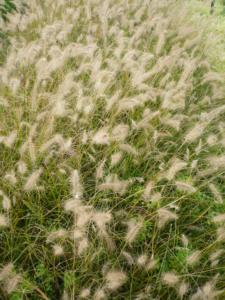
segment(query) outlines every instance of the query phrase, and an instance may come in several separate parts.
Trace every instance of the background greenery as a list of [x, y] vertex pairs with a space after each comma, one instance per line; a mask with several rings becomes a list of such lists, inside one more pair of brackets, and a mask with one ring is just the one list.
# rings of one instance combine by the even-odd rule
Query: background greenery
[[[10, 300], [17, 300], [22, 299], [23, 295], [28, 295], [28, 299], [44, 299], [44, 296], [38, 286], [48, 295], [53, 299], [58, 299], [59, 295], [59, 289], [63, 281], [64, 287], [68, 290], [75, 285], [82, 285], [82, 272], [80, 272], [80, 279], [77, 274], [76, 280], [73, 272], [64, 272], [64, 277], [62, 277], [63, 263], [59, 261], [52, 256], [49, 250], [49, 254], [44, 246], [43, 248], [39, 241], [43, 240], [44, 245], [45, 230], [51, 226], [51, 214], [47, 219], [43, 210], [43, 206], [51, 196], [53, 201], [59, 203], [64, 194], [67, 187], [65, 182], [65, 186], [61, 185], [60, 187], [55, 186], [55, 190], [50, 191], [40, 199], [37, 195], [31, 206], [29, 201], [29, 197], [23, 199], [23, 206], [16, 213], [17, 217], [14, 217], [15, 227], [19, 225], [21, 229], [21, 234], [14, 239], [9, 239], [5, 236], [8, 246], [8, 255], [7, 259], [11, 259], [12, 249], [14, 253], [18, 253], [17, 261], [22, 265], [34, 265], [34, 267], [27, 273], [19, 290], [12, 295]], [[175, 243], [178, 245], [178, 237], [175, 233], [173, 238], [169, 239], [162, 250], [162, 254], [167, 249], [162, 267], [165, 270], [173, 268], [179, 270], [183, 268], [185, 260], [188, 254], [188, 250], [177, 247], [177, 252], [170, 251]], [[0, 53], [0, 65], [4, 62], [8, 47], [10, 46], [7, 29], [7, 24], [10, 14], [12, 14], [18, 9], [12, 0], [5, 0], [0, 6], [0, 16], [2, 20], [2, 28], [0, 34], [2, 46]], [[211, 30], [219, 34], [224, 31], [225, 25], [225, 0], [216, 2], [214, 14], [210, 19], [211, 25]], [[219, 43], [213, 54], [214, 67], [221, 71], [225, 68], [221, 61], [224, 55], [224, 44]], [[196, 1], [192, 0], [190, 4], [193, 10], [193, 14], [200, 15], [204, 18], [210, 16], [210, 7], [202, 6], [202, 1]], [[210, 213], [217, 209], [212, 204], [212, 199], [206, 194], [200, 192], [196, 196], [203, 207], [210, 207]], [[196, 233], [196, 245], [204, 244], [205, 240], [210, 239], [211, 233], [211, 228], [203, 214], [202, 219], [202, 226], [209, 227], [208, 235], [204, 236], [200, 233]], [[151, 223], [146, 222], [144, 231], [137, 241], [137, 247], [144, 244], [152, 230]], [[197, 206], [191, 219], [194, 223], [200, 212], [199, 213]], [[21, 252], [20, 244], [27, 245], [26, 252]], [[51, 185], [51, 173], [45, 180]], [[59, 175], [58, 181], [62, 183], [64, 180], [63, 175]], [[210, 277], [210, 270], [202, 276]], [[165, 235], [177, 230], [172, 227], [169, 233], [165, 232]], [[68, 222], [68, 219], [61, 218], [62, 223]], [[183, 209], [187, 211], [188, 216], [189, 207], [184, 206]], [[37, 292], [34, 296], [30, 296], [33, 290]], [[143, 203], [136, 203], [137, 207], [143, 205]], [[34, 226], [38, 219], [39, 227]], [[138, 284], [145, 280], [143, 276]], [[55, 168], [57, 166], [52, 166], [51, 172]], [[181, 179], [185, 179], [185, 173]], [[143, 169], [139, 169], [141, 174]], [[134, 190], [134, 194], [139, 192]], [[104, 258], [99, 257], [99, 261]], [[156, 275], [154, 280], [158, 280]], [[104, 257], [105, 253], [100, 254]], [[162, 289], [162, 298], [163, 296], [163, 287]], [[171, 300], [173, 295], [171, 291]], [[26, 218], [22, 219], [25, 214]], [[39, 205], [41, 201], [43, 205]], [[78, 260], [78, 268], [80, 262]], [[128, 160], [127, 165], [130, 165]], [[32, 217], [29, 213], [32, 212]], [[35, 284], [30, 283], [35, 281]]]

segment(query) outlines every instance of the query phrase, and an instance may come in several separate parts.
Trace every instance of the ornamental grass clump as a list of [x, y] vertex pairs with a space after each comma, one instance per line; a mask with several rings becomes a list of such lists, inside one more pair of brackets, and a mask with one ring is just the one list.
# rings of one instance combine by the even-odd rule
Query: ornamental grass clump
[[10, 16], [9, 25], [11, 44], [4, 63], [0, 68], [0, 151], [1, 162], [0, 193], [1, 204], [0, 219], [0, 299], [125, 299], [225, 299], [225, 258], [223, 249], [225, 238], [224, 198], [225, 144], [225, 92], [224, 75], [215, 69], [208, 51], [213, 42], [207, 35], [208, 29], [204, 20], [192, 19], [188, 4], [181, 1], [98, 0], [78, 1], [48, 1], [29, 0], [29, 12], [22, 16], [18, 13]]

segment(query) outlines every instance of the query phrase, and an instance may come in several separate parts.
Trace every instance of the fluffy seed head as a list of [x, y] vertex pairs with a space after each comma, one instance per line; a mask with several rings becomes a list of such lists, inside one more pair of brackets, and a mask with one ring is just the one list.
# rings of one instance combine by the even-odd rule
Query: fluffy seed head
[[194, 251], [191, 255], [187, 257], [187, 264], [192, 265], [196, 264], [198, 261], [199, 263], [199, 261], [201, 257], [201, 251], [199, 250], [195, 250], [197, 251]]
[[163, 274], [162, 277], [162, 282], [167, 285], [172, 286], [174, 286], [179, 283], [179, 279], [178, 275], [174, 272], [167, 272]]
[[9, 223], [9, 221], [8, 219], [5, 215], [1, 214], [0, 214], [0, 227], [7, 227]]
[[164, 227], [168, 222], [178, 219], [178, 218], [177, 214], [172, 212], [169, 210], [164, 208], [160, 208], [160, 210], [159, 208], [157, 212], [158, 214], [158, 228], [160, 229]]
[[105, 277], [106, 283], [106, 285], [107, 289], [112, 290], [110, 291], [116, 290], [122, 286], [127, 280], [127, 276], [124, 272], [116, 270], [112, 270], [108, 272]]
[[141, 221], [137, 221], [133, 219], [130, 220], [126, 223], [128, 228], [125, 238], [126, 242], [129, 244], [131, 244], [135, 239], [139, 233], [142, 227], [143, 223]]
[[37, 170], [36, 170], [28, 177], [24, 186], [24, 190], [28, 192], [32, 191], [39, 188], [39, 186], [37, 184], [40, 177], [43, 171], [43, 169], [41, 168]]

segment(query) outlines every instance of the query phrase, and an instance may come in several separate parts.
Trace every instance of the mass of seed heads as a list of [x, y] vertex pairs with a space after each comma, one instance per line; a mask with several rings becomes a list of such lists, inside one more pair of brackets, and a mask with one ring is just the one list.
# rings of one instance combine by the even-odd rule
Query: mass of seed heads
[[[225, 126], [224, 75], [215, 71], [207, 58], [207, 37], [204, 26], [200, 27], [191, 24], [186, 5], [167, 1], [128, 0], [46, 1], [30, 0], [27, 15], [14, 14], [10, 19], [9, 27], [11, 44], [5, 63], [0, 67], [0, 89], [1, 205], [0, 224], [2, 232], [16, 231], [13, 217], [25, 198], [32, 203], [44, 197], [46, 203], [41, 202], [51, 225], [45, 229], [45, 246], [55, 258], [64, 263], [64, 268], [82, 274], [82, 284], [74, 290], [62, 288], [63, 299], [169, 299], [169, 295], [174, 295], [172, 299], [218, 299], [223, 293], [221, 282], [224, 255], [223, 244], [225, 240], [225, 214], [221, 213], [224, 201], [221, 185], [225, 168]], [[0, 282], [3, 290], [9, 295], [19, 287], [27, 270], [10, 260], [0, 271]], [[179, 253], [183, 255], [180, 269], [165, 261], [167, 253]], [[215, 212], [210, 214], [201, 197], [201, 193], [210, 197]], [[196, 248], [195, 235], [207, 237], [202, 248]], [[53, 194], [61, 193], [55, 204]], [[207, 278], [199, 276], [209, 271]]]

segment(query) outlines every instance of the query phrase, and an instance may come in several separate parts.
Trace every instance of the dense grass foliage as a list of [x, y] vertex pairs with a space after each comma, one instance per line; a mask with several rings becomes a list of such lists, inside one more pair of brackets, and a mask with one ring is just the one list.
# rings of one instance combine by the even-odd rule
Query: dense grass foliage
[[26, 3], [22, 0], [19, 0], [15, 2], [14, 0], [1, 0], [0, 3], [0, 66], [3, 64], [6, 58], [8, 49], [10, 45], [10, 40], [9, 35], [10, 37], [10, 32], [8, 31], [7, 24], [9, 20], [10, 15], [15, 14], [13, 13], [18, 12], [23, 15], [26, 11], [28, 7]]
[[0, 299], [18, 300], [57, 299], [67, 300], [80, 299], [104, 300], [165, 299], [213, 300], [225, 298], [225, 204], [224, 200], [225, 188], [224, 180], [225, 166], [225, 93], [224, 76], [213, 63], [211, 49], [215, 48], [215, 41], [208, 33], [208, 24], [192, 18], [189, 4], [183, 1], [113, 0], [46, 1], [29, 0], [29, 14], [22, 15], [18, 13], [10, 16], [8, 27], [11, 46], [0, 68], [0, 198]]
[[0, 19], [1, 17], [4, 21], [8, 21], [8, 14], [12, 13], [16, 11], [17, 11], [16, 5], [15, 4], [13, 0], [5, 0], [1, 3], [0, 4]]
[[16, 6], [12, 0], [5, 0], [0, 3], [0, 65], [2, 64], [2, 60], [3, 61], [7, 51], [9, 44], [9, 40], [7, 34], [7, 32], [5, 32], [5, 21], [6, 23], [9, 19], [8, 20], [8, 15], [16, 11], [18, 11], [17, 10]]

